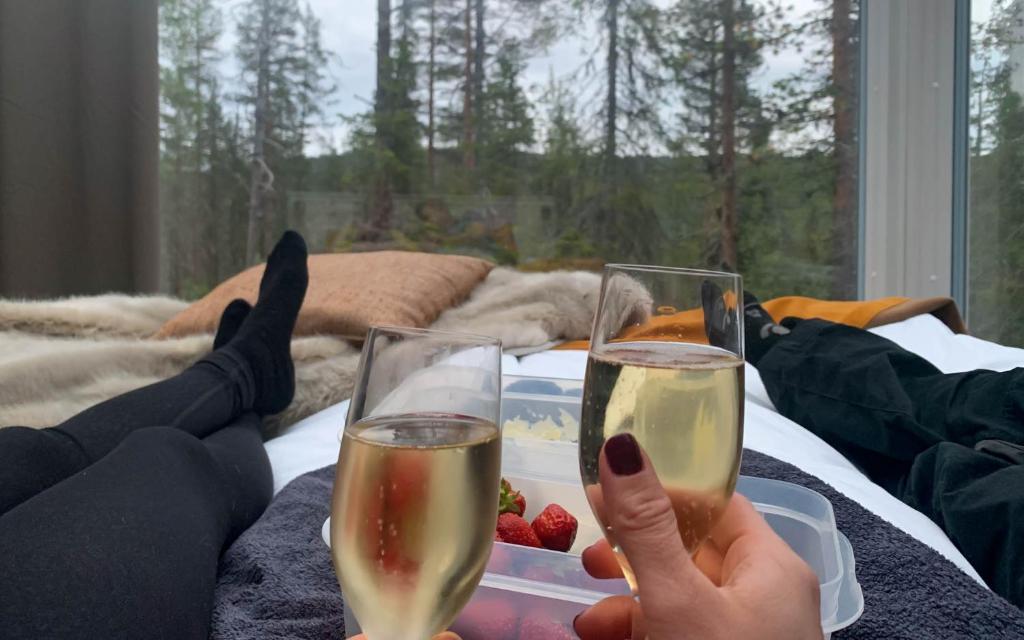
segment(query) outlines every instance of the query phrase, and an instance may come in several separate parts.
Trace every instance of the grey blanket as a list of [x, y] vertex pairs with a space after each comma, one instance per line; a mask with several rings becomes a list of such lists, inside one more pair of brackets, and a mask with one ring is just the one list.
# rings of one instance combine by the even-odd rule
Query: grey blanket
[[[748, 450], [744, 452], [742, 474], [778, 479], [797, 483], [824, 494], [833, 503], [839, 526], [851, 541], [857, 561], [857, 573], [866, 601], [863, 617], [852, 626], [833, 635], [838, 639], [904, 639], [972, 638], [983, 639], [1024, 638], [1024, 612], [980, 586], [935, 551], [859, 506], [820, 480], [773, 458]], [[235, 542], [221, 560], [213, 621], [213, 638], [231, 640], [270, 638], [320, 639], [345, 637], [341, 597], [327, 549], [320, 537], [321, 526], [329, 513], [333, 466], [304, 475], [291, 483], [274, 499], [264, 516]]]

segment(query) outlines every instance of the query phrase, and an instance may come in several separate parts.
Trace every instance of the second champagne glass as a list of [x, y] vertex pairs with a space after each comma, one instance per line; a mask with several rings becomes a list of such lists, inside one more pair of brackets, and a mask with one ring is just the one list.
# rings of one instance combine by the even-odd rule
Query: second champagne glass
[[706, 540], [732, 495], [737, 479], [741, 454], [744, 397], [742, 283], [738, 274], [643, 266], [609, 265], [605, 269], [600, 300], [591, 339], [584, 389], [579, 453], [582, 477], [589, 502], [617, 556], [631, 587], [636, 591], [635, 578], [617, 546], [614, 532], [605, 513], [598, 472], [599, 454], [606, 440], [619, 433], [630, 432], [645, 450], [673, 505], [683, 543], [692, 554]]
[[369, 640], [425, 640], [448, 627], [470, 598], [484, 573], [493, 542], [500, 482], [501, 440], [498, 424], [500, 397], [500, 341], [488, 338], [414, 329], [372, 328], [364, 346], [337, 467], [332, 508], [331, 542], [334, 565], [346, 600]]

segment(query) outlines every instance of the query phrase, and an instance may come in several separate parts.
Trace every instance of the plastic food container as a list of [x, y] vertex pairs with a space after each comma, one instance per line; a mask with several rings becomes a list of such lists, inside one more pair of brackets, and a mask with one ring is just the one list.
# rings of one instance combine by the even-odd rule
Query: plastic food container
[[574, 442], [578, 441], [583, 382], [579, 380], [509, 376], [504, 376], [502, 382], [502, 398], [500, 420], [505, 438], [527, 439], [549, 441]]
[[[580, 527], [574, 547], [567, 553], [522, 547], [495, 542], [488, 568], [473, 598], [452, 627], [465, 640], [501, 640], [495, 629], [508, 627], [495, 622], [507, 618], [532, 625], [537, 638], [572, 638], [571, 621], [583, 610], [610, 595], [629, 594], [628, 585], [622, 580], [595, 580], [584, 573], [578, 553], [601, 536], [600, 529], [589, 509], [581, 485], [554, 480], [541, 480], [534, 474], [505, 473], [510, 482], [527, 496], [527, 515], [531, 518], [546, 504], [557, 501], [578, 518]], [[737, 490], [749, 497], [771, 526], [817, 573], [820, 581], [822, 626], [825, 638], [856, 621], [863, 611], [863, 597], [855, 575], [855, 565], [851, 545], [836, 529], [830, 503], [817, 493], [790, 483], [741, 476]], [[347, 635], [352, 635], [359, 627], [352, 612], [345, 606]], [[325, 537], [329, 537], [329, 528], [324, 527]]]
[[[522, 637], [557, 640], [576, 637], [570, 624], [577, 614], [610, 595], [630, 594], [625, 580], [595, 580], [583, 570], [579, 554], [603, 534], [591, 512], [582, 487], [575, 444], [506, 434], [503, 444], [502, 474], [527, 498], [527, 519], [531, 519], [549, 503], [559, 503], [580, 521], [575, 544], [568, 554], [495, 542], [490, 562], [476, 593], [451, 628], [465, 640], [498, 640]], [[854, 623], [863, 612], [864, 600], [855, 576], [855, 564], [851, 546], [836, 527], [832, 507], [828, 500], [814, 491], [785, 482], [741, 476], [736, 490], [748, 497], [773, 529], [814, 569], [820, 580], [822, 630], [827, 640], [833, 632]], [[506, 393], [501, 412], [505, 418], [507, 400], [532, 395], [541, 396], [569, 412], [566, 400], [551, 393], [530, 394], [514, 390]], [[359, 631], [358, 622], [346, 605], [345, 612], [346, 632], [349, 637]], [[580, 399], [575, 398], [575, 415], [578, 422]], [[329, 525], [325, 523], [323, 534], [329, 542]], [[505, 377], [505, 386], [516, 378]], [[574, 381], [548, 381], [557, 384]]]

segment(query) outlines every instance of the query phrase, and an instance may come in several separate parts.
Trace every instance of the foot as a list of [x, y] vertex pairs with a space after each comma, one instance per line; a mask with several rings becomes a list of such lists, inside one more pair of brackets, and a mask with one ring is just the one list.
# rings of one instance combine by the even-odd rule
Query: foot
[[299, 234], [293, 231], [286, 231], [269, 256], [260, 286], [258, 300], [226, 346], [241, 355], [251, 367], [255, 384], [253, 410], [262, 415], [270, 415], [284, 410], [293, 399], [295, 388], [294, 366], [290, 354], [291, 336], [308, 286], [307, 253], [305, 242]]
[[214, 349], [218, 349], [224, 346], [234, 338], [238, 330], [252, 309], [252, 306], [246, 301], [242, 299], [235, 299], [226, 307], [222, 314], [214, 340]]
[[744, 292], [744, 324], [746, 359], [753, 364], [757, 363], [774, 343], [781, 337], [789, 334], [791, 330], [776, 323], [768, 313], [759, 303], [758, 299], [752, 293]]
[[740, 352], [737, 343], [739, 338], [738, 333], [735, 329], [736, 317], [734, 313], [729, 313], [723, 292], [720, 287], [710, 281], [706, 280], [701, 285], [701, 297], [703, 310], [705, 334], [709, 342], [713, 346], [736, 353]]

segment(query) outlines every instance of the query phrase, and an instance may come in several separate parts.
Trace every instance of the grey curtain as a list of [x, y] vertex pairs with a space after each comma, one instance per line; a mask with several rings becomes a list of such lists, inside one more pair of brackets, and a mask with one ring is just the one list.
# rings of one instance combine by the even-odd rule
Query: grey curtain
[[0, 0], [0, 296], [28, 298], [113, 291], [132, 292], [155, 291], [159, 284], [159, 235], [157, 193], [159, 141], [157, 0]]

